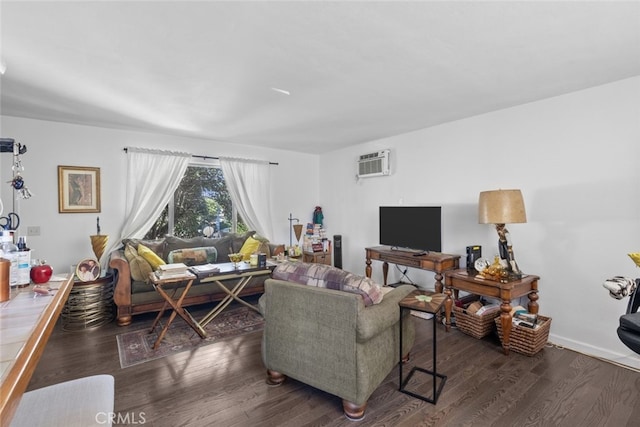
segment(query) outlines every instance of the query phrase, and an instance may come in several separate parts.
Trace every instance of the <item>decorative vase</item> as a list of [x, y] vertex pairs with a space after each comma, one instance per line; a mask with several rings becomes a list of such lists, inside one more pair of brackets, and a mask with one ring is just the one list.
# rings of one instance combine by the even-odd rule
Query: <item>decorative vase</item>
[[42, 262], [31, 267], [30, 273], [30, 277], [33, 283], [40, 284], [47, 283], [51, 277], [53, 272], [52, 267], [45, 263], [47, 262], [42, 260]]
[[100, 260], [102, 256], [107, 245], [108, 239], [108, 235], [91, 235], [90, 237], [93, 251], [98, 261]]
[[233, 253], [228, 255], [231, 262], [233, 263], [234, 269], [238, 269], [239, 268], [239, 264], [242, 260], [244, 256], [242, 253]]
[[10, 298], [10, 271], [11, 263], [8, 259], [0, 258], [0, 302], [8, 301]]

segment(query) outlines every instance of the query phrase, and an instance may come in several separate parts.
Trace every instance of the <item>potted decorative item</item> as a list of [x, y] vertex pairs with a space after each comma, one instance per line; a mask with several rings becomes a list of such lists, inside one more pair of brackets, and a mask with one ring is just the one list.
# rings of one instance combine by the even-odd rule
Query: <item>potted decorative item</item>
[[228, 256], [230, 260], [233, 264], [235, 269], [237, 269], [239, 268], [239, 264], [243, 259], [244, 255], [241, 253], [231, 253], [233, 254], [229, 254]]
[[100, 260], [103, 254], [108, 242], [108, 235], [101, 235], [100, 232], [101, 230], [99, 222], [99, 216], [97, 219], [97, 235], [91, 235], [90, 237], [92, 248], [97, 260]]
[[38, 284], [42, 284], [48, 282], [52, 275], [53, 271], [51, 267], [47, 264], [45, 260], [37, 260], [31, 268], [30, 273], [30, 277], [33, 283]]

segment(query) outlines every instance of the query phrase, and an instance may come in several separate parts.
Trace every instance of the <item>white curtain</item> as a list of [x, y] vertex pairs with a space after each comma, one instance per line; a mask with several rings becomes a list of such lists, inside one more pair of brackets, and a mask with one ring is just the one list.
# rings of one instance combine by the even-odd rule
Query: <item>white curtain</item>
[[220, 157], [220, 163], [228, 190], [234, 206], [248, 227], [269, 239], [273, 239], [270, 200], [270, 169], [269, 162], [245, 159]]
[[122, 239], [129, 238], [142, 238], [147, 233], [171, 198], [181, 181], [192, 157], [190, 153], [145, 149], [128, 147], [127, 152], [127, 177], [125, 215], [125, 219], [122, 225], [119, 238], [111, 241], [105, 251], [102, 261], [106, 264], [110, 252], [121, 243]]

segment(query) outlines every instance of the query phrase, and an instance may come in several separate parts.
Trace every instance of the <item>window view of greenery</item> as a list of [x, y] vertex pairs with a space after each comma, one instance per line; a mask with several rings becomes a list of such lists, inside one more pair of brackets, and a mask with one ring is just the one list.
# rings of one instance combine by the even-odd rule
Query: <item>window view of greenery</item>
[[[179, 186], [174, 194], [173, 203], [169, 203], [145, 237], [145, 239], [156, 239], [161, 238], [168, 234], [178, 237], [186, 238], [204, 235], [205, 227], [211, 227], [206, 231], [213, 231], [212, 237], [219, 237], [220, 231], [244, 232], [248, 229], [240, 217], [237, 218], [237, 228], [233, 229], [233, 218], [234, 212], [229, 194], [220, 168], [199, 166], [189, 166]], [[172, 228], [169, 219], [170, 208], [174, 213], [174, 222]]]

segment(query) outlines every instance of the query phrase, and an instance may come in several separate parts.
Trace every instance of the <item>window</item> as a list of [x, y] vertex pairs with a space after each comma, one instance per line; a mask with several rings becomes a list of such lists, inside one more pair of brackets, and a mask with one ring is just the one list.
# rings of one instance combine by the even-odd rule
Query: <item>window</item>
[[155, 239], [162, 238], [167, 234], [185, 238], [199, 236], [207, 234], [211, 237], [219, 237], [221, 231], [240, 232], [248, 231], [246, 226], [233, 207], [230, 196], [227, 190], [222, 171], [219, 167], [193, 165], [188, 167], [182, 180], [172, 199], [156, 221], [145, 237], [145, 239]]

